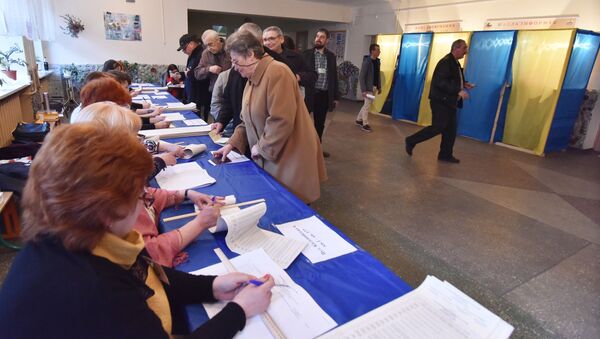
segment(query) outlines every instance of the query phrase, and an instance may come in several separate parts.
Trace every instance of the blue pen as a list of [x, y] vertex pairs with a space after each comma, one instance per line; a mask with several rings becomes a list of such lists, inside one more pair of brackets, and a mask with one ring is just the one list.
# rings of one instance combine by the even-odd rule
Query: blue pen
[[[252, 284], [256, 286], [261, 286], [264, 282], [257, 280], [252, 279], [247, 281], [249, 282], [248, 283]], [[289, 287], [289, 285], [281, 284], [276, 284], [273, 286], [282, 287]]]

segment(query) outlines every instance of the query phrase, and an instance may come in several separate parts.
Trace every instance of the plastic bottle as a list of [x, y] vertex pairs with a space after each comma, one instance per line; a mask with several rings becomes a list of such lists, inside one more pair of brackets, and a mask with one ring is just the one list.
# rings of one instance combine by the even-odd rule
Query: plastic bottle
[[49, 70], [49, 65], [46, 58], [44, 56], [44, 63], [43, 61], [44, 70], [47, 71]]

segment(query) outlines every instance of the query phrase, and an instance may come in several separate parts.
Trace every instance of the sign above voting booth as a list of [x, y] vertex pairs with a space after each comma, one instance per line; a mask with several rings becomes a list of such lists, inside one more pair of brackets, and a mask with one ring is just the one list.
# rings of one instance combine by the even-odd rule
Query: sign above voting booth
[[535, 29], [554, 29], [575, 28], [578, 15], [569, 15], [567, 16], [538, 17], [520, 18], [487, 19], [484, 25], [484, 30], [512, 30]]
[[410, 33], [433, 32], [457, 32], [462, 31], [461, 26], [461, 20], [456, 21], [445, 21], [425, 23], [406, 24], [405, 26], [404, 33]]

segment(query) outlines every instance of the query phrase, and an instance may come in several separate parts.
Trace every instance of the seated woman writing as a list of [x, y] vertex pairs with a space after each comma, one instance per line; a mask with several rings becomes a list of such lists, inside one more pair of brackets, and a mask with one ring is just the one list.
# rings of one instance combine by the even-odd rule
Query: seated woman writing
[[[151, 199], [144, 189], [146, 178], [152, 171], [152, 158], [131, 132], [123, 128], [110, 127], [100, 123], [84, 123], [58, 127], [49, 134], [33, 162], [23, 198], [24, 218], [22, 234], [26, 244], [16, 257], [0, 292], [0, 333], [6, 338], [167, 338], [175, 334], [186, 334], [183, 328], [186, 320], [177, 315], [185, 305], [222, 300], [230, 301], [221, 312], [191, 333], [195, 338], [231, 338], [245, 326], [246, 318], [264, 312], [270, 303], [273, 278], [268, 275], [262, 277], [263, 285], [246, 284], [253, 276], [241, 273], [233, 273], [220, 276], [197, 276], [163, 267], [149, 259], [141, 234], [132, 228], [143, 206], [151, 204]], [[119, 140], [119, 147], [115, 147], [106, 140]]]
[[[220, 214], [218, 208], [223, 198], [219, 197], [212, 198], [207, 195], [191, 190], [170, 191], [162, 189], [146, 188], [146, 192], [153, 203], [141, 209], [138, 217], [133, 227], [142, 234], [148, 252], [154, 261], [164, 266], [171, 267], [180, 263], [186, 259], [187, 255], [183, 250], [205, 230], [215, 225]], [[100, 102], [84, 107], [79, 116], [79, 122], [92, 122], [105, 124], [114, 128], [125, 128], [133, 135], [137, 134], [141, 123], [139, 117], [128, 109], [111, 102]], [[195, 218], [178, 229], [163, 233], [159, 233], [157, 224], [161, 212], [166, 208], [179, 205], [185, 200], [190, 200], [203, 209]]]

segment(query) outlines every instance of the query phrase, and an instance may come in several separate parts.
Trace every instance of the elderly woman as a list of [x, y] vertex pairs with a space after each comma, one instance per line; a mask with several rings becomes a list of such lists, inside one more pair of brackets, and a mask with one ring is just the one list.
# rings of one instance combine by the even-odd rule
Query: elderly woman
[[231, 57], [233, 66], [244, 77], [248, 79], [244, 92], [241, 115], [242, 123], [237, 126], [228, 144], [217, 152], [217, 156], [226, 156], [234, 147], [243, 153], [249, 146], [254, 161], [294, 194], [307, 203], [317, 200], [320, 195], [320, 182], [326, 180], [326, 172], [320, 143], [300, 92], [296, 77], [287, 66], [264, 54], [264, 50], [258, 39], [248, 31], [239, 31], [227, 39], [226, 49]]
[[[153, 205], [142, 208], [134, 225], [134, 229], [141, 233], [144, 240], [146, 249], [153, 260], [163, 266], [172, 267], [187, 259], [187, 253], [182, 251], [205, 230], [215, 225], [220, 214], [218, 208], [213, 207], [213, 202], [210, 196], [191, 190], [170, 191], [161, 189], [147, 188], [146, 191], [153, 201]], [[139, 116], [127, 109], [111, 102], [99, 102], [85, 107], [80, 113], [78, 122], [92, 122], [105, 124], [113, 128], [126, 128], [135, 136], [139, 130], [141, 123]], [[185, 200], [190, 200], [202, 208], [201, 212], [194, 219], [177, 229], [163, 233], [159, 233], [157, 224], [161, 213], [164, 209], [181, 203]], [[217, 204], [221, 201], [222, 197], [218, 197]]]
[[[220, 300], [231, 300], [221, 312], [193, 332], [194, 337], [218, 338], [232, 337], [245, 326], [245, 318], [264, 312], [270, 302], [273, 279], [268, 275], [262, 278], [265, 283], [258, 287], [247, 282], [255, 277], [238, 272], [220, 276], [195, 276], [157, 265], [148, 258], [141, 235], [132, 228], [141, 208], [153, 204], [144, 188], [145, 180], [152, 170], [151, 157], [135, 136], [123, 128], [109, 127], [101, 123], [87, 124], [83, 123], [59, 127], [49, 134], [31, 167], [30, 175], [24, 191], [24, 227], [22, 233], [26, 245], [15, 259], [0, 292], [0, 333], [6, 338], [77, 338], [167, 338], [176, 333], [186, 320], [176, 316], [185, 305]], [[119, 140], [120, 148], [113, 147], [105, 140]]]

